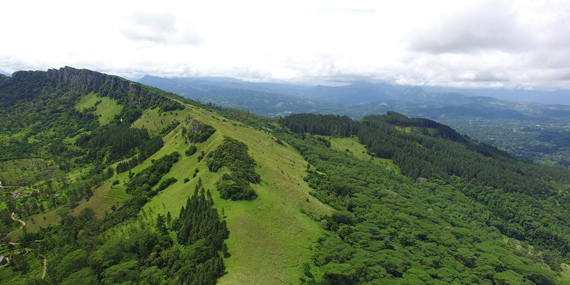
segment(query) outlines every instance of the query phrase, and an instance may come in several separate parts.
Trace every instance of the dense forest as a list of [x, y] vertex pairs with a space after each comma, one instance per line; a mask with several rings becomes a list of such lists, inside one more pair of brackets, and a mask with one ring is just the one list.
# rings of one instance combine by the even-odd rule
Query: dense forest
[[[327, 220], [324, 226], [334, 233], [323, 241], [314, 265], [325, 268], [325, 284], [356, 284], [378, 280], [398, 280], [399, 284], [448, 284], [454, 282], [469, 284], [491, 282], [498, 284], [522, 284], [530, 281], [536, 284], [556, 284], [555, 276], [542, 270], [539, 264], [545, 262], [554, 271], [559, 271], [561, 262], [569, 257], [570, 249], [568, 239], [570, 229], [564, 221], [570, 219], [570, 214], [567, 210], [568, 193], [556, 191], [567, 184], [568, 170], [532, 164], [518, 160], [503, 152], [459, 135], [450, 128], [425, 119], [410, 119], [395, 112], [382, 116], [370, 116], [357, 123], [345, 117], [303, 114], [282, 118], [280, 122], [294, 131], [295, 135], [285, 134], [280, 137], [300, 151], [315, 170], [310, 170], [306, 180], [316, 191], [315, 196], [339, 210]], [[407, 179], [378, 167], [370, 167], [371, 162], [363, 162], [343, 154], [329, 151], [330, 143], [314, 135], [356, 136], [372, 155], [393, 160]], [[511, 253], [524, 241], [541, 248], [541, 257]], [[501, 234], [518, 241], [506, 250], [497, 242]], [[530, 267], [530, 259], [538, 263]], [[444, 269], [448, 273], [438, 272], [438, 268]], [[426, 251], [432, 245], [433, 253]]]

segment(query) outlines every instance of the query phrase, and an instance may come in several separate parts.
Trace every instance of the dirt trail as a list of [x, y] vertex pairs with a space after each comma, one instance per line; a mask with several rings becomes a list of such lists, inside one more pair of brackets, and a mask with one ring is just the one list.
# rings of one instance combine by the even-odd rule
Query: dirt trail
[[45, 279], [44, 278], [46, 274], [47, 263], [47, 259], [44, 255], [38, 254], [43, 260], [43, 271], [41, 279]]
[[[20, 222], [20, 224], [22, 224], [18, 230], [21, 230], [26, 224], [27, 223], [21, 220], [17, 220], [19, 219], [14, 218], [14, 213], [13, 211], [11, 215], [10, 213], [10, 218], [12, 218], [12, 220]], [[15, 232], [16, 231], [12, 231], [10, 232], [5, 236], [9, 236]]]
[[[47, 259], [45, 256], [38, 253], [38, 254], [43, 260], [43, 271], [41, 279], [44, 279], [46, 274], [47, 266]], [[14, 212], [12, 212], [10, 216], [12, 220], [17, 221], [22, 224], [21, 225], [19, 229], [19, 230], [23, 229], [23, 228], [26, 224], [24, 221], [14, 218]], [[15, 246], [20, 243], [17, 243], [9, 242], [10, 246], [11, 245]], [[14, 231], [13, 231], [9, 233], [8, 234], [7, 236], [11, 235]], [[5, 244], [1, 244], [0, 246], [3, 245]], [[34, 242], [38, 242], [40, 241], [36, 241]]]
[[[16, 213], [12, 212], [10, 216], [12, 220], [20, 222], [22, 224], [19, 229], [20, 230], [25, 226], [25, 222], [21, 220], [14, 218], [14, 214]], [[7, 236], [9, 236], [16, 231], [13, 231], [7, 234]]]
[[12, 212], [10, 216], [12, 220], [20, 222], [23, 225], [19, 228], [21, 229], [27, 224], [24, 221], [14, 218], [14, 214], [16, 213]]

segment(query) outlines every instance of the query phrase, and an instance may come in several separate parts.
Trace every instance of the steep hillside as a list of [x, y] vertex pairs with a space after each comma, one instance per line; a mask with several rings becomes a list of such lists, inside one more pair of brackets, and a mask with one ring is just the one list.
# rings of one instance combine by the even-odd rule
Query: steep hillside
[[[534, 165], [520, 161], [503, 152], [460, 135], [448, 127], [429, 120], [408, 118], [397, 113], [390, 113], [384, 116], [370, 116], [359, 122], [340, 116], [301, 114], [284, 118], [279, 121], [295, 133], [283, 133], [280, 138], [294, 146], [313, 166], [308, 171], [307, 181], [317, 192], [313, 195], [338, 210], [322, 224], [330, 232], [317, 249], [313, 265], [325, 271], [323, 276], [307, 274], [305, 279], [324, 284], [506, 284], [567, 284], [570, 229], [565, 222], [570, 216], [566, 206], [568, 194], [568, 170]], [[347, 137], [355, 136], [368, 150], [369, 159], [362, 156], [362, 149], [354, 140], [348, 145]], [[391, 159], [405, 177], [386, 164], [373, 163], [377, 159]], [[339, 147], [339, 141], [347, 148], [343, 151]]]
[[[26, 171], [15, 170], [5, 175], [9, 180], [29, 174], [26, 179], [18, 179], [21, 197], [13, 200], [12, 191], [3, 191], [3, 230], [19, 242], [15, 252], [9, 254], [7, 242], [0, 248], [3, 254], [12, 257], [12, 266], [0, 271], [0, 279], [16, 284], [25, 284], [40, 277], [37, 258], [23, 253], [31, 251], [45, 256], [48, 260], [46, 282], [58, 283], [85, 282], [96, 279], [104, 283], [119, 282], [117, 275], [126, 270], [135, 271], [135, 275], [123, 276], [124, 280], [175, 279], [195, 264], [217, 263], [215, 256], [224, 256], [222, 267], [214, 266], [210, 275], [197, 278], [206, 282], [215, 282], [217, 272], [224, 272], [220, 284], [287, 284], [296, 282], [304, 274], [302, 265], [310, 261], [312, 246], [324, 232], [319, 223], [311, 218], [330, 214], [332, 210], [308, 194], [311, 190], [303, 179], [306, 167], [304, 159], [291, 148], [278, 143], [268, 132], [247, 127], [243, 123], [227, 119], [199, 104], [167, 93], [115, 77], [66, 67], [58, 71], [19, 73], [1, 89], [3, 102], [11, 107], [2, 109], [6, 117], [27, 116], [26, 123], [14, 129], [6, 122], [5, 134], [19, 134], [22, 139], [4, 141], [10, 147], [31, 146], [18, 154], [18, 160], [11, 159], [15, 154], [8, 151], [2, 163], [6, 165], [24, 165]], [[168, 263], [149, 263], [148, 258], [164, 252], [177, 252], [191, 249], [206, 253], [200, 246], [200, 239], [187, 241], [180, 237], [186, 226], [181, 221], [181, 208], [200, 201], [187, 202], [187, 197], [196, 197], [194, 189], [205, 189], [221, 219], [229, 231], [227, 238], [207, 261], [191, 259], [189, 265], [175, 265]], [[215, 172], [209, 169], [212, 151], [218, 149], [228, 137], [245, 145], [260, 181], [251, 185], [256, 197], [237, 201], [221, 199], [216, 188], [221, 178], [233, 172], [225, 166]], [[143, 251], [118, 249], [117, 245], [138, 242], [127, 237], [142, 235], [157, 239], [162, 246]], [[117, 250], [126, 253], [95, 267], [95, 260]], [[17, 229], [17, 223], [9, 219], [11, 211], [25, 220], [27, 232]], [[159, 220], [165, 220], [170, 235], [179, 234], [172, 242], [162, 234]], [[78, 258], [89, 262], [72, 268], [66, 263]], [[64, 127], [72, 118], [83, 118], [84, 124]], [[86, 230], [93, 239], [87, 241], [79, 236]], [[55, 101], [52, 106], [40, 106], [44, 101]], [[34, 167], [26, 167], [24, 161], [33, 162]], [[39, 176], [50, 167], [54, 169], [47, 174]], [[60, 145], [65, 149], [50, 151]], [[147, 276], [152, 270], [154, 278]]]

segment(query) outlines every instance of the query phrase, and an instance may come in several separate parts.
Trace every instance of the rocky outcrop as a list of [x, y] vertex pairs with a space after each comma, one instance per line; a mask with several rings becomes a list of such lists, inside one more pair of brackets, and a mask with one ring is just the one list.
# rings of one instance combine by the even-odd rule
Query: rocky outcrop
[[[119, 77], [85, 69], [78, 69], [67, 66], [59, 69], [51, 69], [47, 71], [19, 71], [13, 74], [12, 78], [6, 77], [9, 82], [15, 89], [18, 86], [34, 86], [26, 92], [26, 97], [38, 96], [42, 89], [48, 86], [64, 91], [62, 92], [71, 91], [81, 94], [92, 92], [98, 93], [102, 96], [109, 97], [115, 99], [122, 104], [133, 104], [140, 105], [144, 108], [154, 108], [160, 106], [166, 106], [171, 110], [181, 108], [172, 105], [179, 104], [166, 98], [167, 93], [163, 91], [134, 82]], [[3, 79], [4, 78], [0, 78], [0, 83]]]
[[51, 69], [47, 71], [47, 79], [58, 86], [63, 85], [67, 85], [72, 88], [84, 91], [95, 91], [106, 94], [119, 92], [129, 95], [127, 99], [128, 103], [140, 103], [140, 100], [134, 99], [139, 96], [148, 96], [152, 98], [156, 97], [157, 93], [149, 88], [145, 88], [139, 83], [129, 81], [117, 76], [109, 75], [98, 72], [85, 69], [77, 69], [68, 66], [58, 69]]

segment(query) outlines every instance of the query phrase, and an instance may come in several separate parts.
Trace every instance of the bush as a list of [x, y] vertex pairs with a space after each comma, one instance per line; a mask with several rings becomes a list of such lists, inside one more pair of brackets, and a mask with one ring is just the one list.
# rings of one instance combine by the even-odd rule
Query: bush
[[186, 157], [187, 156], [190, 156], [197, 152], [197, 147], [195, 145], [191, 145], [185, 152]]
[[223, 199], [241, 200], [252, 199], [256, 197], [254, 190], [251, 188], [250, 183], [256, 183], [260, 182], [260, 177], [255, 171], [255, 162], [248, 154], [248, 147], [243, 143], [225, 136], [223, 143], [214, 151], [209, 156], [208, 167], [211, 172], [216, 172], [224, 166], [228, 167], [232, 173], [223, 175], [222, 180], [217, 185], [220, 194]]

